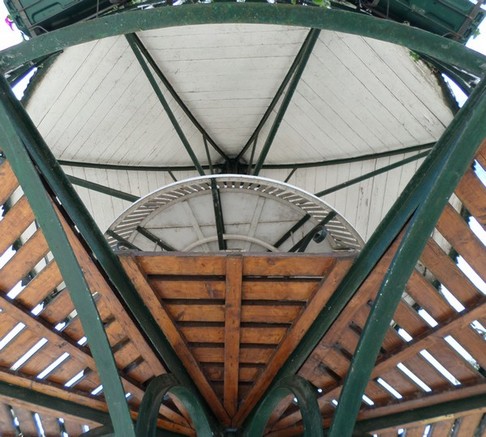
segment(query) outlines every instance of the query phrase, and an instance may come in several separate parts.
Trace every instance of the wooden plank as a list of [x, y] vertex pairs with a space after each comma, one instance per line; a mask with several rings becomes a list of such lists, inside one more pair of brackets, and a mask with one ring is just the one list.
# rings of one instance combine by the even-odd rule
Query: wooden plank
[[[267, 364], [274, 351], [274, 347], [254, 347], [250, 348], [241, 346], [240, 351], [239, 360], [240, 364]], [[195, 358], [202, 363], [224, 363], [224, 347], [196, 346], [192, 346], [191, 350]]]
[[486, 247], [476, 235], [472, 231], [468, 225], [457, 211], [449, 204], [447, 204], [437, 223], [436, 227], [439, 231], [449, 242], [454, 248], [484, 281], [486, 281], [486, 272], [484, 267], [486, 264]]
[[0, 234], [2, 237], [0, 240], [0, 254], [2, 254], [13, 244], [34, 220], [34, 216], [29, 204], [25, 196], [22, 196], [9, 210], [5, 216], [0, 221]]
[[[287, 331], [287, 328], [283, 327], [275, 327], [269, 326], [267, 327], [260, 326], [256, 327], [240, 327], [241, 344], [266, 344], [270, 345], [279, 343]], [[201, 343], [205, 342], [224, 343], [224, 327], [194, 326], [180, 326], [179, 328], [183, 335], [189, 343]]]
[[415, 301], [421, 307], [425, 309], [432, 317], [438, 321], [445, 320], [452, 316], [455, 312], [452, 308], [439, 293], [437, 289], [422, 275], [418, 271], [414, 270], [407, 284], [407, 292]]
[[346, 258], [355, 258], [349, 255], [345, 256], [320, 256], [303, 254], [295, 256], [273, 254], [274, 255], [264, 256], [250, 255], [244, 256], [243, 273], [244, 276], [272, 276], [276, 275], [289, 276], [322, 276], [328, 274], [335, 264], [335, 259]]
[[28, 308], [32, 309], [56, 288], [63, 280], [58, 267], [55, 261], [52, 261], [37, 274], [27, 285], [16, 299], [17, 300]]
[[455, 192], [464, 205], [467, 209], [486, 230], [486, 188], [479, 179], [471, 168], [469, 168], [464, 175], [456, 188]]
[[433, 239], [429, 239], [425, 247], [420, 259], [430, 270], [437, 279], [462, 303], [466, 305], [475, 301], [481, 294], [471, 281], [444, 251], [440, 247]]
[[211, 300], [209, 299], [222, 300], [225, 298], [225, 282], [222, 280], [197, 280], [191, 281], [177, 280], [173, 280], [168, 277], [164, 277], [160, 280], [158, 276], [153, 276], [148, 279], [150, 285], [160, 298], [165, 299], [198, 299]]
[[268, 387], [278, 371], [298, 344], [326, 303], [351, 266], [353, 259], [350, 257], [332, 261], [335, 263], [329, 274], [323, 281], [299, 317], [294, 323], [260, 377], [248, 395], [243, 401], [235, 418], [235, 423], [241, 424], [241, 423], [249, 413], [255, 404]]
[[473, 414], [464, 416], [460, 419], [459, 423], [458, 434], [463, 437], [473, 437], [476, 430], [482, 418], [483, 414]]
[[42, 232], [39, 228], [4, 266], [0, 271], [0, 289], [8, 291], [18, 282], [25, 277], [48, 252], [49, 248]]
[[184, 339], [181, 334], [175, 326], [168, 312], [161, 304], [158, 298], [145, 279], [135, 261], [129, 257], [121, 257], [120, 259], [125, 270], [137, 289], [146, 306], [150, 311], [157, 322], [161, 327], [171, 345], [178, 355], [190, 375], [205, 397], [212, 409], [220, 420], [227, 425], [230, 421], [229, 417], [216, 394], [204, 375], [196, 359], [189, 349]]
[[432, 431], [430, 435], [432, 437], [442, 437], [449, 436], [451, 431], [454, 424], [454, 420], [446, 420], [448, 421], [443, 421], [434, 423], [432, 426]]
[[482, 168], [486, 170], [486, 141], [484, 142], [483, 142], [478, 151], [475, 157], [475, 158], [482, 167]]
[[455, 330], [451, 335], [455, 338], [456, 342], [457, 341], [474, 357], [481, 367], [486, 369], [486, 343], [483, 337], [470, 327], [466, 327]]
[[18, 182], [8, 161], [4, 161], [0, 166], [0, 205], [4, 204], [18, 186]]
[[241, 299], [242, 297], [242, 282], [243, 260], [242, 256], [228, 256], [226, 262], [226, 282], [225, 305], [225, 324], [224, 347], [224, 406], [230, 417], [233, 417], [236, 413], [238, 405], [239, 366], [240, 342]]
[[12, 407], [19, 421], [19, 427], [23, 435], [32, 436], [38, 435], [37, 430], [34, 423], [33, 416], [33, 411], [24, 409], [25, 408]]
[[244, 280], [242, 298], [244, 300], [264, 300], [287, 301], [307, 301], [315, 291], [318, 286], [320, 281], [312, 279], [305, 280], [301, 279], [293, 279], [285, 278], [281, 281], [277, 281], [272, 279], [268, 280], [252, 280], [248, 279]]
[[[423, 437], [425, 426], [420, 426], [416, 427], [406, 428], [406, 436], [409, 437]], [[445, 437], [445, 435], [440, 436], [443, 437]]]
[[[225, 274], [225, 260], [224, 256], [211, 256], [203, 255], [195, 256], [190, 254], [177, 255], [153, 254], [155, 255], [146, 254], [136, 257], [137, 262], [143, 272], [147, 275], [216, 275], [221, 276]], [[123, 258], [125, 257], [122, 251], [119, 255]]]
[[448, 381], [440, 374], [420, 355], [416, 355], [411, 357], [407, 360], [402, 363], [433, 390], [439, 391], [450, 387]]
[[421, 393], [421, 390], [414, 384], [402, 373], [395, 367], [388, 370], [379, 376], [383, 379], [405, 398], [411, 396], [417, 392]]
[[12, 418], [9, 411], [7, 409], [7, 404], [0, 402], [0, 430], [2, 431], [2, 435], [15, 436], [15, 434], [13, 426]]

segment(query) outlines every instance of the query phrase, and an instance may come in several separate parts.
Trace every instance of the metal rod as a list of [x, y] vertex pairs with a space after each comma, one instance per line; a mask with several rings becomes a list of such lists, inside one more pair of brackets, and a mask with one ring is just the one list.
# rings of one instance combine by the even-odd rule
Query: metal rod
[[336, 211], [331, 211], [324, 219], [315, 226], [300, 240], [288, 251], [291, 252], [296, 252], [294, 251], [302, 252], [305, 250], [310, 241], [317, 232], [324, 229], [325, 225], [331, 221], [336, 215]]
[[225, 230], [223, 214], [220, 193], [215, 179], [213, 177], [211, 180], [211, 190], [212, 194], [214, 211], [215, 215], [215, 219], [218, 241], [219, 250], [227, 250], [226, 242], [224, 238]]
[[128, 201], [132, 203], [140, 199], [140, 197], [118, 190], [99, 184], [83, 179], [70, 175], [66, 175], [69, 181], [74, 185], [80, 186], [95, 191], [105, 194], [124, 200]]
[[106, 230], [106, 234], [110, 236], [119, 242], [128, 249], [130, 249], [140, 251], [140, 248], [139, 248], [115, 232], [111, 230]]
[[183, 101], [167, 78], [163, 73], [160, 68], [138, 36], [133, 32], [133, 40], [140, 50], [149, 64], [176, 102], [195, 126], [207, 140], [218, 154], [227, 161], [228, 157], [212, 138], [206, 130], [202, 126]]
[[171, 177], [172, 178], [174, 182], [178, 182], [177, 178], [175, 176], [172, 171], [169, 170], [168, 172]]
[[428, 172], [428, 178], [423, 182], [424, 197], [412, 218], [404, 236], [387, 272], [373, 305], [362, 333], [341, 392], [340, 398], [330, 431], [330, 437], [351, 436], [363, 394], [387, 329], [402, 295], [403, 290], [428, 239], [448, 199], [471, 162], [477, 149], [486, 136], [486, 125], [484, 121], [486, 114], [486, 79], [483, 79], [441, 137], [436, 147], [447, 145], [440, 155], [438, 168]]
[[315, 193], [315, 196], [322, 197], [326, 195], [347, 187], [358, 183], [362, 181], [384, 173], [407, 164], [427, 156], [430, 151], [426, 151], [399, 161], [397, 162], [381, 168], [365, 174], [356, 178], [351, 179], [345, 182], [321, 191]]
[[295, 224], [273, 245], [275, 248], [279, 248], [284, 242], [288, 240], [292, 234], [305, 224], [311, 217], [309, 214], [306, 214]]
[[235, 159], [239, 160], [246, 152], [253, 142], [252, 156], [249, 162], [253, 162], [253, 157], [257, 142], [258, 136], [263, 127], [273, 111], [300, 63], [306, 47], [312, 34], [312, 30], [310, 30], [301, 46], [280, 86], [277, 90], [270, 104], [266, 110], [261, 120], [243, 148]]
[[210, 172], [210, 174], [214, 174], [214, 171], [211, 158], [209, 151], [208, 144], [207, 140], [205, 136], [203, 136], [203, 140], [205, 148], [209, 166]]
[[174, 251], [177, 249], [175, 249], [171, 246], [163, 241], [158, 237], [144, 227], [138, 226], [137, 231], [151, 241], [155, 243], [161, 248], [166, 251]]
[[249, 162], [248, 167], [247, 174], [251, 174], [253, 170], [252, 168], [253, 166], [253, 162], [257, 144], [258, 140], [258, 132], [255, 136], [253, 143], [253, 147], [252, 148]]
[[184, 147], [188, 153], [193, 163], [200, 175], [204, 175], [205, 173], [199, 162], [199, 161], [186, 137], [181, 128], [175, 116], [162, 93], [160, 88], [157, 83], [140, 50], [136, 42], [136, 36], [133, 34], [127, 34], [125, 36], [130, 46], [145, 74], [158, 98], [177, 133]]
[[[44, 182], [36, 169], [25, 146], [24, 130], [21, 116], [18, 112], [19, 104], [9, 87], [5, 79], [0, 77], [0, 117], [2, 128], [0, 132], [1, 144], [29, 202], [57, 263], [79, 316], [97, 367], [103, 387], [114, 429], [120, 436], [135, 437], [134, 430], [124, 391], [110, 346], [88, 284], [85, 279], [83, 271], [70, 244], [61, 222], [55, 211], [52, 201], [44, 186]], [[36, 147], [37, 143], [30, 146]]]
[[256, 176], [258, 175], [267, 156], [288, 107], [295, 91], [309, 59], [313, 49], [318, 39], [320, 33], [320, 29], [311, 29], [308, 39], [306, 39], [305, 47], [298, 65], [289, 84], [286, 92], [266, 140], [263, 146], [252, 174]]
[[284, 181], [286, 183], [288, 182], [293, 175], [297, 170], [297, 166], [296, 168], [295, 166], [289, 174]]

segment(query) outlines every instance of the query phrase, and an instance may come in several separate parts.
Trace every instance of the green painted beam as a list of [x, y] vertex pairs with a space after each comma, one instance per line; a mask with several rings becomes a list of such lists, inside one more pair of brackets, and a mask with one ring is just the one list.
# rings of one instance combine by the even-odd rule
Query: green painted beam
[[132, 203], [140, 199], [140, 197], [118, 190], [99, 184], [80, 178], [70, 175], [66, 175], [69, 181], [74, 185], [80, 186], [97, 192], [128, 201]]
[[37, 391], [0, 381], [0, 394], [24, 402], [53, 410], [53, 415], [58, 412], [74, 416], [83, 419], [106, 425], [112, 424], [108, 413], [101, 411], [70, 401], [46, 394]]
[[283, 98], [274, 120], [254, 168], [252, 174], [256, 176], [258, 175], [268, 154], [283, 119], [306, 66], [311, 55], [314, 47], [319, 37], [320, 31], [319, 29], [311, 29], [305, 43], [304, 48], [297, 67], [290, 81], [286, 92]]
[[413, 215], [398, 249], [388, 269], [379, 291], [375, 299], [355, 352], [342, 389], [339, 401], [330, 431], [330, 437], [344, 437], [352, 435], [354, 425], [361, 403], [361, 399], [373, 368], [382, 343], [406, 284], [426, 243], [449, 198], [462, 176], [470, 165], [475, 153], [486, 136], [486, 79], [483, 79], [441, 137], [436, 146], [441, 152], [438, 157], [439, 162], [437, 168], [426, 170], [426, 178], [422, 181], [423, 198]]
[[304, 436], [309, 437], [323, 437], [322, 417], [316, 397], [317, 393], [310, 383], [298, 375], [283, 378], [265, 397], [255, 413], [252, 420], [247, 424], [242, 433], [244, 437], [263, 436], [266, 425], [275, 407], [286, 397], [290, 394], [294, 396], [297, 404], [302, 414], [304, 430]]
[[426, 421], [434, 418], [465, 413], [477, 409], [486, 407], [486, 396], [482, 394], [424, 407], [416, 408], [401, 412], [387, 415], [375, 418], [362, 420], [357, 422], [355, 428], [355, 432], [360, 433], [370, 432], [397, 426], [405, 427], [409, 424], [421, 421]]
[[219, 250], [223, 251], [227, 249], [226, 242], [224, 238], [225, 230], [223, 211], [222, 208], [220, 192], [215, 179], [211, 177], [211, 189], [215, 219], [215, 222], [218, 240], [218, 244]]
[[183, 145], [200, 175], [206, 175], [194, 151], [178, 122], [176, 117], [171, 109], [150, 69], [137, 44], [137, 37], [133, 34], [127, 34], [125, 36], [136, 58], [145, 74], [164, 109], [167, 115], [178, 135]]
[[378, 169], [360, 176], [356, 178], [351, 179], [345, 182], [321, 191], [315, 193], [315, 196], [322, 197], [329, 194], [339, 190], [358, 183], [364, 180], [369, 179], [376, 176], [416, 161], [427, 156], [429, 154], [429, 150], [404, 159]]
[[160, 28], [188, 25], [215, 23], [246, 23], [287, 25], [336, 31], [364, 36], [408, 47], [412, 50], [428, 55], [447, 64], [454, 65], [481, 78], [486, 72], [486, 57], [452, 40], [407, 25], [362, 14], [340, 10], [264, 3], [214, 2], [210, 4], [188, 4], [181, 7], [158, 7], [148, 10], [131, 10], [79, 23], [42, 35], [0, 52], [0, 72], [6, 72], [36, 58], [66, 49], [68, 47], [106, 37]]
[[[70, 245], [66, 234], [53, 206], [51, 197], [44, 186], [44, 181], [39, 174], [25, 146], [30, 138], [26, 138], [23, 124], [21, 106], [11, 91], [5, 79], [0, 77], [0, 86], [0, 143], [29, 202], [63, 276], [80, 319], [100, 376], [113, 425], [118, 436], [135, 437], [134, 430], [124, 391], [110, 346], [94, 301], [80, 265]], [[34, 140], [30, 145], [35, 148], [37, 145]]]

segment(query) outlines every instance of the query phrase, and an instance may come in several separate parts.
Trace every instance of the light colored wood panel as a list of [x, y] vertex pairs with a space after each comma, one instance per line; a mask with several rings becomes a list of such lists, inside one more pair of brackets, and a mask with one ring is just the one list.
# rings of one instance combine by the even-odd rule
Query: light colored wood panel
[[49, 249], [41, 230], [37, 230], [29, 239], [26, 243], [22, 245], [12, 258], [0, 270], [0, 288], [8, 292], [15, 284], [25, 277], [44, 256], [48, 253]]
[[[137, 256], [136, 259], [142, 271], [147, 275], [225, 275], [225, 261], [224, 256], [215, 256], [215, 257], [203, 255], [195, 257], [194, 255], [178, 255], [176, 256], [155, 255], [151, 256]], [[122, 258], [124, 254], [120, 254]]]
[[455, 192], [468, 210], [476, 219], [483, 228], [486, 229], [486, 188], [475, 174], [472, 169], [468, 169], [457, 186]]
[[168, 278], [161, 279], [156, 277], [149, 278], [149, 282], [152, 288], [156, 291], [160, 298], [165, 299], [216, 299], [223, 300], [225, 297], [225, 285], [224, 281], [211, 280], [197, 281], [190, 281], [172, 280]]
[[224, 345], [224, 405], [226, 410], [230, 416], [234, 416], [237, 410], [238, 405], [238, 385], [240, 350], [240, 332], [242, 281], [243, 261], [242, 256], [237, 257], [229, 256], [226, 262], [225, 324]]
[[0, 205], [3, 205], [8, 199], [14, 191], [18, 186], [18, 182], [8, 161], [4, 161], [0, 166], [0, 182], [1, 180], [0, 189]]
[[[0, 222], [0, 235], [2, 235], [0, 242], [0, 254], [4, 253], [7, 248], [13, 244], [34, 220], [34, 216], [29, 204], [25, 196], [22, 196], [9, 210], [7, 214], [2, 219]], [[0, 178], [0, 184], [2, 181]]]
[[[308, 255], [294, 256], [281, 256], [275, 255], [270, 257], [250, 256], [244, 256], [243, 275], [247, 276], [271, 276], [275, 275], [294, 276], [319, 276], [327, 274], [334, 266], [335, 261], [335, 257], [328, 257]], [[347, 255], [341, 258], [346, 259]]]
[[459, 432], [461, 436], [466, 437], [473, 437], [476, 430], [482, 418], [482, 414], [472, 414], [470, 415], [464, 416], [460, 419], [459, 426]]

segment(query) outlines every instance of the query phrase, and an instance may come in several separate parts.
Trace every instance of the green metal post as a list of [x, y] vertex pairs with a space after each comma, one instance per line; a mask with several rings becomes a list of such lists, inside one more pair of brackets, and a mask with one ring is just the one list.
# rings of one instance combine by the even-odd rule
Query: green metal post
[[201, 165], [190, 144], [182, 130], [175, 116], [162, 93], [153, 75], [145, 61], [136, 41], [134, 34], [127, 34], [125, 36], [142, 69], [150, 83], [179, 137], [183, 145], [190, 157], [200, 175], [206, 175]]
[[447, 145], [440, 155], [440, 165], [432, 171], [428, 172], [428, 177], [423, 184], [424, 197], [413, 216], [377, 295], [357, 347], [343, 387], [330, 432], [330, 436], [343, 437], [352, 435], [354, 425], [361, 403], [361, 398], [367, 384], [381, 345], [405, 286], [426, 243], [448, 199], [471, 162], [481, 142], [486, 136], [486, 79], [483, 79], [440, 139], [437, 148], [441, 144]]
[[243, 437], [263, 436], [266, 424], [274, 408], [287, 396], [291, 393], [295, 398], [295, 400], [301, 411], [303, 420], [304, 430], [304, 436], [309, 437], [323, 437], [323, 433], [322, 418], [316, 397], [316, 392], [309, 382], [299, 376], [295, 375], [282, 379], [265, 397], [253, 416], [253, 418], [243, 430]]
[[283, 99], [267, 138], [263, 146], [253, 171], [253, 175], [257, 176], [259, 173], [267, 156], [288, 107], [295, 91], [309, 59], [313, 49], [318, 39], [320, 33], [320, 29], [312, 29], [309, 33], [309, 37], [306, 41], [305, 47], [303, 51], [297, 68], [290, 82], [286, 93]]
[[140, 407], [136, 430], [137, 437], [155, 437], [157, 428], [156, 424], [160, 406], [165, 396], [169, 393], [173, 393], [183, 404], [187, 409], [190, 416], [195, 427], [197, 435], [207, 437], [214, 435], [213, 431], [203, 409], [197, 399], [184, 387], [179, 385], [176, 379], [172, 375], [166, 374], [155, 377], [149, 384], [146, 390]]
[[16, 111], [17, 101], [3, 76], [0, 80], [0, 116], [1, 124], [0, 137], [2, 146], [13, 169], [27, 197], [61, 272], [81, 321], [101, 379], [111, 418], [115, 430], [119, 436], [135, 437], [134, 430], [125, 396], [125, 394], [103, 325], [82, 270], [70, 245], [62, 225], [51, 202], [51, 198], [44, 187], [44, 183], [37, 171], [28, 153], [24, 142], [21, 138], [23, 127]]

